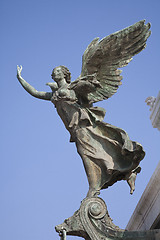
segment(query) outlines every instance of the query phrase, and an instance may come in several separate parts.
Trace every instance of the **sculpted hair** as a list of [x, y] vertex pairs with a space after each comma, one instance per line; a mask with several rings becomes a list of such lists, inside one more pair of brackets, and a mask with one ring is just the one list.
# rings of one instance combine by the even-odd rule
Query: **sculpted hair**
[[[62, 65], [59, 65], [61, 66], [57, 66], [61, 68], [63, 73], [65, 77], [66, 82], [69, 83], [71, 82], [71, 74], [68, 68]], [[52, 72], [53, 75], [54, 73], [54, 71], [55, 67]], [[56, 68], [57, 68], [57, 67], [56, 66]]]
[[64, 73], [67, 84], [68, 83], [72, 82], [71, 81], [71, 74], [68, 68], [62, 65], [60, 65], [61, 68], [63, 73]]

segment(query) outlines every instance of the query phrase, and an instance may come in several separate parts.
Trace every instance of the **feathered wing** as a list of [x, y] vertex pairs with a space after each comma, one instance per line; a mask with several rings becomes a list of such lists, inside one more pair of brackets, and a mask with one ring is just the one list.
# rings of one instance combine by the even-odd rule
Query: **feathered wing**
[[121, 70], [117, 69], [127, 65], [131, 61], [133, 56], [137, 54], [145, 48], [147, 39], [150, 35], [152, 31], [149, 31], [150, 27], [150, 23], [145, 25], [145, 19], [135, 24], [122, 30], [108, 36], [99, 41], [99, 38], [94, 39], [90, 44], [85, 51], [83, 55], [82, 62], [82, 70], [79, 79], [84, 78], [88, 75], [96, 74], [96, 79], [100, 82], [101, 88], [97, 86], [96, 90], [88, 94], [88, 99], [90, 103], [97, 102], [102, 100], [107, 99], [113, 95], [121, 84], [122, 76], [120, 76]]

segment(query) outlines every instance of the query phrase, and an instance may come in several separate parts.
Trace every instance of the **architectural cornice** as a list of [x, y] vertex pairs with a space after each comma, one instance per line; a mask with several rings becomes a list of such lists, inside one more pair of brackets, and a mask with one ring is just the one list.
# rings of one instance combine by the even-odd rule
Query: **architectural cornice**
[[150, 117], [152, 124], [153, 127], [158, 129], [159, 131], [160, 129], [160, 91], [158, 95], [155, 99], [155, 97], [149, 97], [146, 99], [147, 105], [148, 105], [152, 108], [150, 108], [151, 113]]
[[160, 178], [160, 161], [147, 186], [132, 216], [130, 219], [128, 224], [126, 228], [128, 230], [146, 230], [151, 229], [155, 221], [159, 216], [160, 210], [160, 186], [159, 182]]

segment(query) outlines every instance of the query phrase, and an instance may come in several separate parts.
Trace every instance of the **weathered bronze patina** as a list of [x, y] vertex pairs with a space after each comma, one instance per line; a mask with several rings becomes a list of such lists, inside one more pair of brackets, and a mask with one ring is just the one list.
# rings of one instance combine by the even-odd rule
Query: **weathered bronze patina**
[[[99, 41], [99, 38], [94, 39], [86, 49], [83, 56], [81, 75], [72, 83], [70, 73], [66, 66], [61, 66], [54, 68], [51, 75], [55, 82], [46, 83], [51, 88], [52, 92], [41, 92], [36, 90], [21, 77], [22, 67], [17, 67], [17, 78], [26, 91], [37, 98], [51, 101], [55, 106], [60, 117], [71, 136], [70, 141], [75, 143], [79, 154], [82, 158], [89, 184], [89, 189], [86, 200], [83, 201], [91, 204], [94, 197], [99, 201], [98, 195], [101, 189], [107, 188], [120, 180], [127, 180], [130, 187], [130, 193], [132, 194], [135, 188], [135, 181], [137, 173], [139, 173], [141, 169], [139, 165], [145, 154], [142, 147], [139, 143], [131, 141], [125, 131], [103, 121], [106, 111], [102, 108], [93, 106], [93, 103], [107, 99], [113, 95], [121, 84], [122, 76], [120, 76], [121, 70], [117, 69], [127, 65], [133, 59], [131, 58], [145, 48], [147, 39], [150, 35], [150, 23], [145, 25], [145, 21], [140, 21], [132, 26], [110, 35]], [[88, 239], [132, 239], [124, 237], [126, 233], [116, 233], [117, 228], [114, 227], [110, 220], [106, 220], [112, 231], [115, 230], [113, 238], [109, 238], [109, 234], [101, 238], [97, 234], [97, 237], [90, 235], [87, 231], [83, 231], [84, 223], [80, 224], [78, 231], [66, 231], [69, 234], [85, 237]], [[58, 231], [62, 232], [63, 228], [57, 227]], [[89, 224], [86, 219], [84, 224]], [[82, 212], [82, 204], [79, 212]], [[104, 224], [104, 230], [107, 231]], [[116, 235], [117, 234], [118, 238], [114, 238]], [[103, 232], [103, 226], [101, 231]], [[103, 203], [105, 212], [105, 207]]]
[[79, 210], [75, 212], [73, 216], [65, 220], [63, 224], [56, 226], [56, 232], [62, 232], [62, 228], [68, 235], [78, 236], [82, 237], [86, 240], [160, 240], [160, 230], [138, 231], [129, 231], [123, 230], [116, 226], [114, 224], [108, 213], [107, 208], [105, 202], [101, 198], [97, 197], [93, 197], [89, 198], [85, 198], [82, 202]]

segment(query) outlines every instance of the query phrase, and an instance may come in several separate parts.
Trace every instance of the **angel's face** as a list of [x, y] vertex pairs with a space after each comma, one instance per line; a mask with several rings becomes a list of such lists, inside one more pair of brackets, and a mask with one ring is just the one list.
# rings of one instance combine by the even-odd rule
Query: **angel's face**
[[55, 79], [53, 80], [57, 82], [65, 78], [64, 74], [61, 68], [62, 67], [58, 67], [54, 68], [54, 69], [51, 75], [52, 77], [52, 79]]

